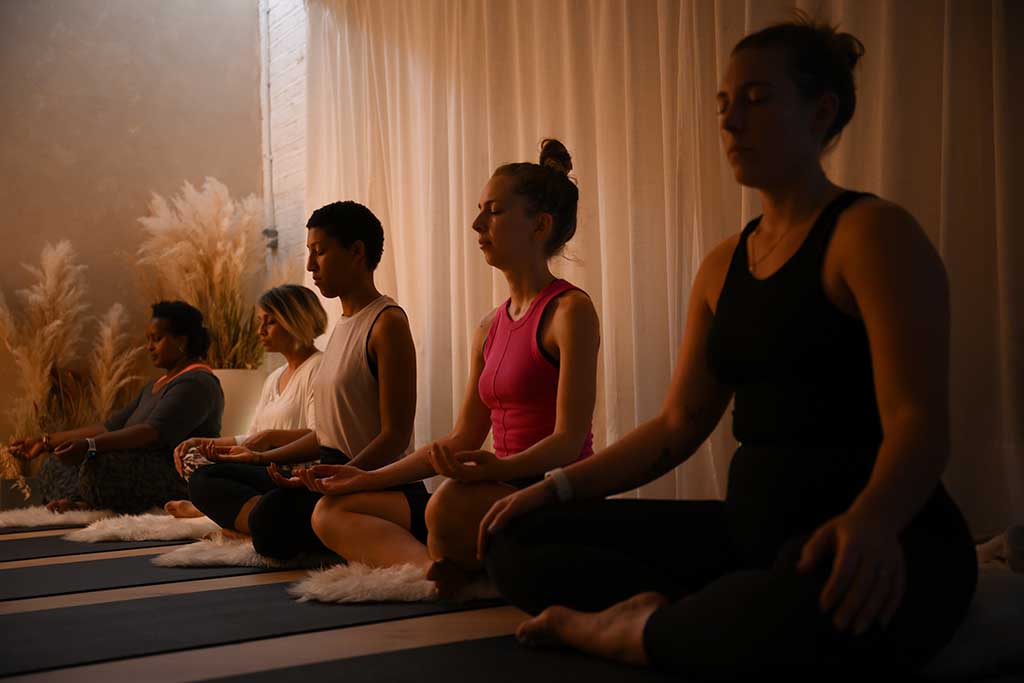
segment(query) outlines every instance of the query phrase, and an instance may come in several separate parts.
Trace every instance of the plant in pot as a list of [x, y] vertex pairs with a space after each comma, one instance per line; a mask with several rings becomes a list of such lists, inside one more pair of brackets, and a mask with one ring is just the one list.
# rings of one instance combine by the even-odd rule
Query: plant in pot
[[139, 219], [145, 235], [136, 255], [136, 266], [144, 289], [152, 300], [184, 300], [199, 309], [210, 332], [211, 344], [207, 360], [219, 379], [225, 394], [225, 410], [222, 426], [222, 434], [241, 434], [248, 428], [265, 376], [262, 367], [264, 351], [259, 338], [254, 303], [268, 282], [261, 233], [263, 226], [263, 204], [252, 195], [237, 201], [231, 198], [228, 188], [215, 178], [208, 177], [200, 190], [186, 181], [179, 194], [168, 200], [155, 193], [149, 204], [149, 215]]

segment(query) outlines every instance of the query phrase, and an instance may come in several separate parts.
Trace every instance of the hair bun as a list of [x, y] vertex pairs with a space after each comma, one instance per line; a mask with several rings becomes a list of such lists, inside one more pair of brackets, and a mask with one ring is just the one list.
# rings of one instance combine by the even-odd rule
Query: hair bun
[[541, 143], [541, 148], [539, 165], [549, 167], [563, 174], [567, 175], [573, 168], [571, 156], [563, 143], [556, 139], [544, 139]]
[[833, 37], [833, 49], [835, 54], [839, 57], [841, 61], [849, 70], [853, 70], [865, 52], [865, 48], [861, 41], [854, 36], [848, 33], [836, 33]]

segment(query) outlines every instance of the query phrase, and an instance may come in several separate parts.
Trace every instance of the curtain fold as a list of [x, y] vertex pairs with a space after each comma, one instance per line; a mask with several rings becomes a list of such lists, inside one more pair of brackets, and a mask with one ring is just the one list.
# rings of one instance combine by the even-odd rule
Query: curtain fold
[[[714, 96], [732, 47], [744, 34], [787, 16], [792, 2], [752, 0], [515, 0], [307, 0], [307, 210], [344, 197], [365, 203], [383, 220], [386, 242], [377, 283], [405, 305], [417, 345], [419, 399], [415, 440], [420, 445], [450, 430], [466, 388], [472, 328], [508, 295], [502, 275], [486, 266], [470, 228], [480, 191], [496, 165], [536, 158], [542, 137], [559, 137], [570, 149], [581, 196], [578, 233], [552, 269], [589, 292], [602, 319], [602, 340], [594, 441], [606, 445], [657, 412], [667, 389], [683, 330], [692, 279], [704, 254], [759, 212], [757, 195], [737, 187], [719, 146]], [[1010, 80], [1024, 65], [1010, 27], [1023, 25], [1021, 5], [1010, 0], [882, 0], [851, 2], [821, 1], [795, 4], [856, 34], [868, 49], [859, 71], [858, 113], [825, 164], [837, 183], [878, 193], [907, 207], [918, 218], [946, 261], [952, 287], [954, 456], [946, 480], [979, 533], [1024, 520], [1021, 388], [1024, 384], [1024, 283], [1013, 267], [1024, 252], [1020, 231], [1022, 145], [1012, 129], [1022, 118], [1021, 96]], [[636, 493], [645, 497], [721, 497], [734, 444], [728, 415], [710, 440], [684, 465]]]

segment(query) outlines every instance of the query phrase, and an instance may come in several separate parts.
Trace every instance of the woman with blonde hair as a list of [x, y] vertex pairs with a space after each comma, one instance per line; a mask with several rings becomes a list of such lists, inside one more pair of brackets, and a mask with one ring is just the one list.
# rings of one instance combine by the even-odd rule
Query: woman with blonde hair
[[[281, 354], [287, 362], [269, 375], [263, 386], [247, 435], [187, 439], [178, 445], [174, 452], [175, 468], [187, 481], [198, 468], [214, 461], [245, 462], [242, 458], [222, 457], [212, 450], [212, 461], [201, 454], [203, 447], [209, 445], [225, 447], [241, 445], [257, 452], [293, 442], [314, 428], [314, 419], [312, 386], [322, 354], [314, 345], [314, 340], [326, 331], [327, 315], [315, 293], [302, 285], [286, 284], [271, 289], [262, 294], [257, 304], [258, 333], [266, 351]], [[188, 500], [173, 500], [165, 504], [166, 511], [178, 517], [196, 517], [204, 515]]]

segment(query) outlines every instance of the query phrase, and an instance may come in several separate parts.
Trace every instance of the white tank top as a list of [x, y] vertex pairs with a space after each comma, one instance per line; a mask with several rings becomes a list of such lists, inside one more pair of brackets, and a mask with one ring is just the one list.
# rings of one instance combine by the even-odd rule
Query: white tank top
[[[341, 317], [335, 324], [322, 357], [313, 390], [316, 434], [320, 445], [340, 450], [350, 458], [355, 457], [381, 432], [379, 385], [370, 368], [367, 353], [368, 337], [378, 317], [386, 308], [399, 306], [390, 296], [382, 295], [351, 317]], [[410, 441], [402, 454], [408, 454], [412, 450]]]
[[321, 351], [314, 351], [295, 371], [283, 391], [278, 391], [279, 380], [288, 367], [287, 363], [274, 370], [264, 383], [259, 402], [249, 428], [248, 434], [235, 437], [237, 443], [241, 443], [247, 438], [261, 431], [270, 429], [291, 430], [306, 428], [315, 429], [315, 410], [313, 404], [313, 386], [322, 356]]

